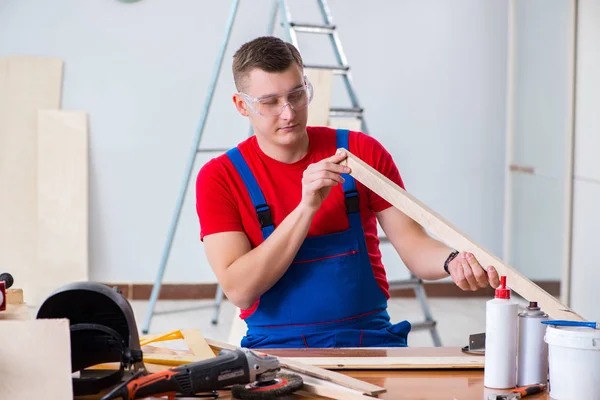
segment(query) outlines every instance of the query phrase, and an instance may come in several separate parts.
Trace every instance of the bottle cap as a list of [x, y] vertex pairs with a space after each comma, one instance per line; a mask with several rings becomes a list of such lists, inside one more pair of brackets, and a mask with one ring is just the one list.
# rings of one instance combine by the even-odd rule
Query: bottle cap
[[500, 285], [495, 291], [495, 298], [500, 299], [510, 299], [511, 297], [511, 291], [510, 289], [506, 287], [506, 276], [501, 276], [500, 279]]

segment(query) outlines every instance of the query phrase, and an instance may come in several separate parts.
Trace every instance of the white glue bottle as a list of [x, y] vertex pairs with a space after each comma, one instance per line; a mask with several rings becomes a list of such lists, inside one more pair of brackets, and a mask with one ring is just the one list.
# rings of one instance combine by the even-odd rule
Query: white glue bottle
[[499, 389], [507, 389], [516, 387], [516, 375], [518, 322], [518, 312], [517, 303], [511, 299], [511, 291], [506, 286], [506, 276], [501, 276], [501, 284], [495, 291], [495, 298], [486, 302], [486, 324], [484, 374], [484, 387]]
[[518, 314], [518, 329], [519, 333], [517, 359], [517, 386], [525, 386], [533, 384], [546, 384], [548, 379], [548, 348], [544, 338], [546, 330], [546, 325], [542, 324], [542, 321], [548, 320], [548, 315], [542, 311], [536, 302], [532, 301], [523, 313]]

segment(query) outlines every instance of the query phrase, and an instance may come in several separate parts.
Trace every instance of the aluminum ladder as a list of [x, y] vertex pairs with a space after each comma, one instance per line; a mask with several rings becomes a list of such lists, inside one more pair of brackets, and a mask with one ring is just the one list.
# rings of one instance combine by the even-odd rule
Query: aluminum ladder
[[[342, 77], [349, 98], [351, 103], [351, 107], [330, 107], [329, 116], [336, 118], [351, 118], [360, 120], [362, 133], [368, 133], [362, 107], [359, 101], [353, 83], [349, 64], [345, 55], [339, 35], [326, 0], [317, 0], [318, 5], [323, 19], [323, 24], [317, 24], [299, 23], [292, 21], [288, 0], [274, 0], [267, 29], [268, 36], [274, 34], [278, 11], [280, 15], [280, 23], [284, 27], [289, 40], [295, 47], [299, 48], [298, 39], [298, 33], [317, 34], [323, 34], [328, 35], [335, 53], [337, 64], [333, 65], [305, 65], [306, 68], [321, 69], [327, 69]], [[159, 293], [174, 236], [180, 216], [184, 198], [190, 181], [192, 170], [197, 154], [203, 152], [223, 152], [229, 149], [200, 149], [199, 145], [209, 112], [216, 85], [218, 80], [225, 52], [230, 39], [232, 29], [239, 4], [239, 0], [233, 0], [229, 17], [227, 22], [225, 34], [217, 60], [200, 122], [191, 151], [183, 185], [174, 215], [156, 280], [151, 295], [143, 333], [148, 333], [151, 320]], [[432, 317], [422, 280], [411, 274], [410, 280], [390, 281], [390, 289], [413, 289], [421, 307], [425, 320], [421, 322], [411, 322], [413, 331], [426, 329], [430, 330], [434, 346], [441, 346], [441, 341], [437, 329], [436, 322]], [[224, 295], [221, 286], [217, 284], [213, 313], [211, 320], [212, 324], [218, 324], [219, 314]], [[380, 238], [382, 243], [387, 242], [387, 238]]]

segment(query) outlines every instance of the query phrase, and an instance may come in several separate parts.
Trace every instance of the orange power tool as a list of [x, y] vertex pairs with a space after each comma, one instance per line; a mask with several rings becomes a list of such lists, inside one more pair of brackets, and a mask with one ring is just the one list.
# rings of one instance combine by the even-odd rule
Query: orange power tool
[[258, 395], [262, 398], [268, 398], [284, 396], [298, 390], [303, 384], [301, 377], [291, 374], [278, 374], [280, 367], [279, 360], [275, 357], [267, 355], [259, 355], [248, 349], [238, 349], [234, 350], [222, 350], [217, 357], [176, 367], [163, 371], [143, 376], [143, 370], [139, 371], [128, 380], [124, 382], [105, 395], [101, 400], [121, 399], [126, 400], [167, 396], [172, 399], [178, 394], [190, 396], [200, 393], [205, 393], [230, 387], [235, 398], [254, 398]]

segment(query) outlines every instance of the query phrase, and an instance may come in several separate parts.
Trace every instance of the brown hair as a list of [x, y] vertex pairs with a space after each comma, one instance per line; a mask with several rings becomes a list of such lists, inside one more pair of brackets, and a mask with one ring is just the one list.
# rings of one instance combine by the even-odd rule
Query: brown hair
[[282, 72], [286, 70], [295, 62], [298, 66], [303, 67], [303, 62], [300, 54], [297, 48], [291, 44], [273, 36], [259, 37], [242, 45], [236, 52], [233, 57], [233, 63], [232, 67], [234, 80], [237, 90], [241, 90], [248, 73], [250, 73], [254, 68], [258, 68], [266, 72]]

